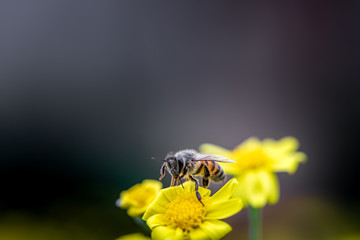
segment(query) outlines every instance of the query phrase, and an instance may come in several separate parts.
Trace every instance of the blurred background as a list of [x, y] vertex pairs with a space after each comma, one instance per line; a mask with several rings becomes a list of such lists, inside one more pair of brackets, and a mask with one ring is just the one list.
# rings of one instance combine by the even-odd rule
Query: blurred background
[[[161, 160], [168, 152], [188, 148], [196, 148], [207, 141], [231, 149], [250, 136], [278, 139], [285, 136], [293, 136], [299, 139], [302, 151], [308, 155], [308, 162], [300, 167], [294, 175], [279, 174], [281, 193], [279, 204], [264, 208], [264, 239], [360, 239], [360, 203], [359, 158], [356, 152], [360, 147], [359, 134], [360, 85], [359, 80], [359, 2], [334, 4], [328, 2], [296, 1], [291, 3], [284, 1], [268, 4], [230, 2], [118, 1], [1, 1], [0, 6], [0, 197], [0, 239], [115, 239], [119, 235], [141, 231], [124, 210], [114, 207], [120, 192], [145, 179], [158, 179]], [[227, 220], [234, 228], [224, 239], [246, 239], [246, 210]], [[165, 187], [170, 183], [168, 177], [163, 180]]]

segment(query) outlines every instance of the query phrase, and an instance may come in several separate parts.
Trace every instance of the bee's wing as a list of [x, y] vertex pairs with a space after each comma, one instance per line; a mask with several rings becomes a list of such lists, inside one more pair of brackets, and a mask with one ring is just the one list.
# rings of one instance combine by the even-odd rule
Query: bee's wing
[[214, 161], [219, 162], [232, 163], [236, 163], [235, 161], [227, 158], [216, 155], [209, 154], [205, 154], [197, 153], [194, 158], [193, 160], [196, 161]]

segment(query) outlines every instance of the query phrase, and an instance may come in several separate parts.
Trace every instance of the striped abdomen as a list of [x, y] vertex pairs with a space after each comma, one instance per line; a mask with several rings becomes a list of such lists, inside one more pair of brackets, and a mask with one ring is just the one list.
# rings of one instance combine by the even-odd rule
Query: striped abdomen
[[198, 175], [200, 174], [204, 176], [204, 178], [208, 178], [215, 182], [223, 181], [225, 177], [224, 171], [218, 163], [214, 161], [208, 161], [204, 160], [206, 161], [200, 161], [201, 165], [200, 163], [199, 166], [194, 175]]

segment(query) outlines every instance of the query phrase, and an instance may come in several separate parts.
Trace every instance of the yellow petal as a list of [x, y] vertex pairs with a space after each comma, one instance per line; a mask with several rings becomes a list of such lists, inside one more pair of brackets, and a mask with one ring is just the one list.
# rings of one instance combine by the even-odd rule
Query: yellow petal
[[140, 233], [132, 233], [134, 234], [130, 234], [122, 236], [116, 239], [117, 240], [152, 240], [148, 237], [147, 237]]
[[301, 152], [296, 152], [296, 153], [289, 155], [273, 164], [273, 170], [279, 172], [287, 172], [293, 174], [296, 170], [298, 166], [299, 163], [304, 162], [305, 162], [307, 158], [305, 154]]
[[271, 148], [279, 152], [290, 152], [295, 151], [298, 149], [299, 145], [299, 143], [297, 139], [293, 137], [285, 137], [277, 141], [272, 140], [274, 139], [265, 139], [263, 142], [265, 148]]
[[264, 171], [260, 171], [257, 173], [257, 177], [261, 183], [266, 193], [266, 198], [269, 203], [275, 203], [278, 201], [279, 195], [279, 190], [276, 176], [273, 173]]
[[261, 147], [261, 143], [258, 138], [252, 137], [243, 142], [243, 143], [239, 145], [234, 149], [232, 154], [237, 155], [240, 153], [243, 154], [243, 152], [250, 152], [257, 148]]
[[132, 205], [136, 204], [136, 202], [128, 197], [126, 193], [127, 192], [121, 192], [120, 197], [120, 208], [128, 208]]
[[195, 229], [190, 232], [190, 239], [193, 240], [209, 239], [214, 240], [219, 240], [229, 232], [232, 230], [230, 226], [226, 223], [222, 221], [216, 220], [209, 220], [200, 225], [199, 228]]
[[263, 144], [264, 146], [264, 151], [272, 160], [272, 170], [278, 172], [283, 172], [294, 173], [296, 170], [300, 162], [304, 162], [306, 159], [306, 155], [301, 152], [296, 152], [299, 146], [298, 140], [292, 137], [286, 137], [279, 140], [280, 141], [275, 141], [271, 139], [266, 139]]
[[142, 181], [142, 184], [144, 184], [144, 186], [149, 187], [151, 187], [159, 190], [162, 189], [163, 185], [161, 184], [163, 183], [157, 180], [150, 179], [146, 179]]
[[146, 179], [141, 183], [133, 186], [127, 190], [121, 192], [119, 202], [120, 208], [129, 208], [128, 213], [130, 216], [134, 217], [142, 215], [146, 209], [155, 197], [162, 187], [162, 183], [156, 180]]
[[[177, 189], [178, 187], [178, 191], [183, 191], [184, 189], [189, 192], [195, 192], [195, 182], [188, 180], [190, 181], [187, 181], [183, 184], [184, 188], [183, 190], [181, 185], [176, 187]], [[206, 189], [202, 187], [199, 187], [198, 191], [202, 197], [205, 197], [210, 196], [211, 192], [209, 189]], [[176, 194], [177, 196], [177, 193]]]
[[168, 202], [170, 202], [174, 200], [174, 198], [175, 200], [178, 194], [179, 186], [174, 186], [176, 187], [169, 187], [162, 190], [161, 193], [165, 195], [164, 196], [168, 199]]
[[146, 221], [150, 216], [157, 214], [164, 213], [166, 208], [166, 207], [170, 202], [166, 195], [163, 193], [170, 190], [168, 189], [164, 189], [160, 191], [160, 192], [152, 202], [149, 206], [145, 212], [142, 219]]
[[159, 226], [155, 228], [154, 228], [152, 232], [151, 236], [153, 240], [176, 240], [175, 231], [175, 229], [169, 227]]
[[248, 201], [246, 196], [245, 187], [246, 186], [245, 181], [245, 174], [242, 175], [237, 178], [237, 179], [239, 183], [239, 186], [236, 190], [233, 195], [234, 199], [236, 197], [240, 197], [242, 199], [243, 203], [244, 206], [248, 205]]
[[269, 174], [268, 177], [269, 184], [268, 195], [268, 200], [270, 204], [274, 204], [278, 202], [279, 198], [279, 186], [277, 176], [274, 174]]
[[192, 230], [191, 230], [190, 234], [188, 235], [190, 235], [190, 239], [193, 240], [198, 240], [211, 239], [209, 235], [208, 235], [206, 231], [205, 231], [201, 228], [200, 227]]
[[257, 208], [263, 207], [266, 203], [267, 196], [267, 192], [264, 185], [260, 178], [258, 178], [257, 174], [254, 172], [248, 172], [245, 177], [244, 180], [245, 187], [244, 190], [249, 203], [254, 207]]
[[201, 153], [208, 154], [212, 154], [222, 156], [227, 158], [231, 153], [231, 151], [221, 147], [213, 144], [206, 143], [199, 146], [199, 150]]
[[223, 201], [227, 199], [231, 198], [235, 191], [238, 186], [239, 188], [239, 184], [238, 181], [234, 178], [233, 178], [230, 180], [219, 190], [211, 197], [211, 203], [214, 203], [218, 201]]
[[199, 187], [198, 192], [199, 190], [199, 192], [202, 197], [206, 197], [210, 196], [211, 192], [210, 190], [202, 187]]
[[154, 215], [148, 218], [146, 224], [147, 222], [147, 224], [150, 228], [151, 229], [152, 229], [158, 226], [163, 226], [167, 224], [167, 223], [164, 218], [164, 214], [157, 214], [155, 215]]
[[178, 227], [175, 231], [175, 239], [178, 240], [183, 240], [184, 238], [184, 233], [182, 229]]
[[245, 189], [247, 197], [249, 202], [253, 207], [258, 208], [262, 207], [268, 202], [273, 204], [277, 202], [279, 197], [279, 189], [277, 179], [274, 173], [264, 171], [253, 172], [248, 174], [245, 178], [245, 185], [246, 183]]
[[237, 213], [241, 210], [243, 206], [242, 201], [240, 198], [233, 198], [235, 199], [230, 199], [223, 201], [218, 201], [214, 204], [209, 203], [207, 207], [206, 219], [223, 219], [231, 216]]
[[282, 151], [289, 152], [297, 150], [299, 147], [299, 143], [297, 139], [293, 137], [284, 137], [278, 141], [278, 147], [282, 149]]
[[135, 207], [130, 207], [127, 212], [129, 216], [133, 217], [137, 217], [144, 213], [146, 211], [147, 207], [148, 206], [146, 206], [141, 208]]

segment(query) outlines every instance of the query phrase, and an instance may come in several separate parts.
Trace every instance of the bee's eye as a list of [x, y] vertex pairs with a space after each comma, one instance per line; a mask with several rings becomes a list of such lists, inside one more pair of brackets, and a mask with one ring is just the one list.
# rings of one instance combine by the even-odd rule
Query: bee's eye
[[172, 167], [175, 167], [176, 165], [176, 159], [172, 157], [173, 158], [169, 158], [168, 160], [168, 164]]
[[169, 163], [170, 163], [174, 161], [174, 158], [173, 157], [169, 157], [164, 160]]

